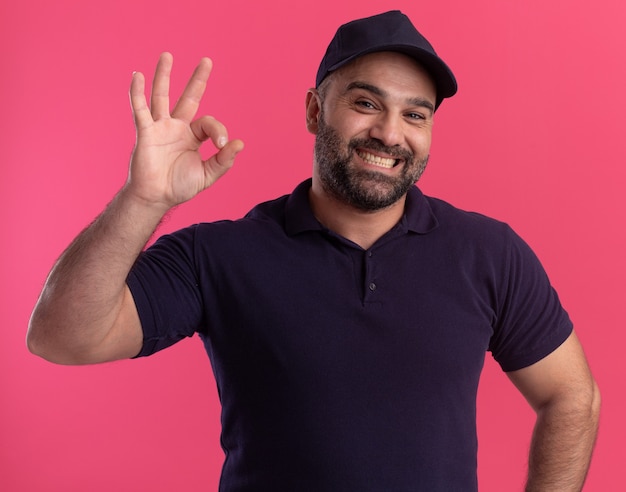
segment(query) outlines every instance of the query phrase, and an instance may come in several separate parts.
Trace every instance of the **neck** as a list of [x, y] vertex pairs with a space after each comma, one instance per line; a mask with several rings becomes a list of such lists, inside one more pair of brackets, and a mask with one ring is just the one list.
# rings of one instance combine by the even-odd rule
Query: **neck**
[[321, 186], [314, 183], [309, 192], [309, 199], [312, 210], [318, 221], [329, 229], [365, 249], [369, 249], [374, 243], [395, 226], [400, 220], [404, 212], [406, 196], [389, 207], [376, 211], [363, 211], [347, 204], [325, 193]]

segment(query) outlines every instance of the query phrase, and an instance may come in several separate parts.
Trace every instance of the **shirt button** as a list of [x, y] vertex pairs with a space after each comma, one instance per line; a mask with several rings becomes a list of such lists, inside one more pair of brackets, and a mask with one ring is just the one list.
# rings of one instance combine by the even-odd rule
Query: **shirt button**
[[374, 284], [373, 282], [369, 284], [369, 287], [370, 291], [375, 291], [377, 287], [375, 283]]
[[368, 257], [372, 257], [373, 255], [372, 251], [368, 251], [367, 253]]

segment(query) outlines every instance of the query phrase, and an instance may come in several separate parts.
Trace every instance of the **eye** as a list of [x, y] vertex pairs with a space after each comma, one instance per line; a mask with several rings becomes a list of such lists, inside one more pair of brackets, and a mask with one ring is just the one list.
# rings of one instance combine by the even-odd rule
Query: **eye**
[[414, 112], [410, 112], [412, 113], [408, 113], [407, 116], [409, 119], [416, 120], [424, 120], [425, 118], [422, 114]]
[[358, 106], [367, 109], [376, 109], [376, 108], [372, 102], [368, 100], [358, 100], [354, 103]]

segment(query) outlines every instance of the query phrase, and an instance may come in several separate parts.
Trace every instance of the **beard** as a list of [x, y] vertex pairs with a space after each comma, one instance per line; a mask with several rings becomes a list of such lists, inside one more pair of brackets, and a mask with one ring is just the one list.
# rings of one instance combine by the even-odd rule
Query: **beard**
[[[400, 200], [419, 179], [426, 167], [428, 160], [428, 155], [420, 159], [408, 150], [398, 147], [388, 147], [376, 139], [351, 139], [346, 145], [336, 130], [325, 122], [322, 114], [319, 120], [314, 149], [314, 154], [317, 165], [320, 182], [325, 192], [340, 201], [363, 211], [372, 212], [386, 208]], [[364, 148], [383, 153], [397, 159], [403, 159], [403, 168], [398, 176], [390, 176], [382, 172], [359, 168], [351, 161], [357, 148]], [[346, 153], [341, 152], [346, 147]]]

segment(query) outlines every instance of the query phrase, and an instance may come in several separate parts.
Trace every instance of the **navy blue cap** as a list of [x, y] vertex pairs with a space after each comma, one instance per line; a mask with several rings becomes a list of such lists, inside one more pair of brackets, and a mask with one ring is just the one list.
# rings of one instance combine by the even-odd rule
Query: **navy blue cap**
[[366, 54], [383, 51], [391, 51], [403, 53], [416, 60], [431, 75], [436, 87], [436, 107], [446, 98], [453, 96], [457, 91], [457, 82], [451, 70], [437, 54], [430, 43], [417, 30], [406, 15], [398, 10], [395, 10], [365, 18], [352, 21], [340, 26], [329, 45], [318, 69], [316, 80], [316, 88], [332, 72], [357, 58]]

